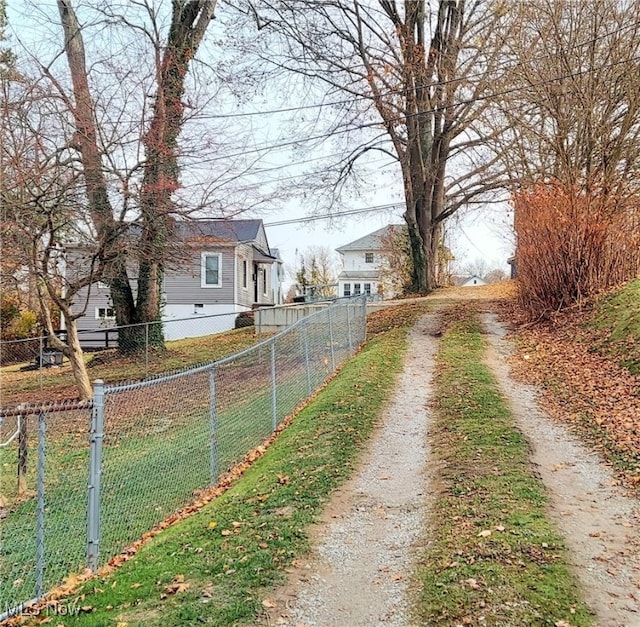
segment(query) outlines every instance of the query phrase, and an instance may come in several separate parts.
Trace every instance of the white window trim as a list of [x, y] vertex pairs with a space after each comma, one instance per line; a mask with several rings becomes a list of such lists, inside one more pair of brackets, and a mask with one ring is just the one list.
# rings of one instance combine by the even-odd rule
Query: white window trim
[[248, 260], [244, 259], [241, 260], [242, 276], [242, 283], [241, 287], [244, 291], [248, 291], [249, 287], [249, 267]]
[[[99, 306], [95, 308], [95, 320], [115, 320], [115, 310], [110, 306]], [[109, 316], [108, 315], [100, 316], [100, 310], [104, 310], [106, 315], [106, 312], [110, 309], [113, 313], [113, 315]]]
[[[222, 287], [222, 254], [218, 252], [211, 252], [203, 251], [201, 254], [201, 287], [206, 289], [211, 288], [218, 288]], [[214, 256], [218, 258], [218, 283], [214, 284], [206, 283], [206, 258], [209, 257], [214, 257]]]

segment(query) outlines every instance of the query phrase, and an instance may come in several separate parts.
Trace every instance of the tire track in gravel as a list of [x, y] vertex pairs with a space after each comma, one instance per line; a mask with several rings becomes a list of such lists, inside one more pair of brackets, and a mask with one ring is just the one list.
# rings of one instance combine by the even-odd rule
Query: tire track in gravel
[[311, 554], [296, 564], [287, 586], [276, 592], [264, 624], [289, 627], [370, 627], [377, 625], [388, 627], [405, 627], [410, 624], [406, 597], [409, 577], [420, 549], [418, 545], [427, 515], [429, 501], [427, 472], [429, 415], [426, 408], [432, 391], [431, 382], [438, 341], [434, 337], [437, 321], [432, 313], [418, 321], [409, 334], [409, 347], [395, 392], [384, 413], [356, 474], [342, 487], [336, 491], [313, 533]]
[[600, 460], [597, 454], [589, 450], [562, 426], [542, 413], [536, 404], [536, 389], [513, 380], [510, 376], [507, 360], [511, 350], [505, 335], [505, 329], [494, 314], [484, 314], [483, 321], [489, 342], [487, 361], [494, 373], [515, 417], [517, 425], [532, 447], [532, 462], [544, 483], [550, 498], [549, 514], [564, 537], [568, 548], [567, 558], [581, 584], [585, 599], [597, 615], [597, 624], [601, 627], [640, 627], [640, 503], [624, 494], [615, 484], [613, 474]]

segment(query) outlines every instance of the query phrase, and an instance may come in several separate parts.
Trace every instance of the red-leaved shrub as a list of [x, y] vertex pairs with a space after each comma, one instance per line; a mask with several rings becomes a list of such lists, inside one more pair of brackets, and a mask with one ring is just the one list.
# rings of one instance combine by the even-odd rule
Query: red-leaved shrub
[[554, 311], [578, 302], [583, 298], [637, 276], [640, 269], [640, 219], [637, 205], [629, 206], [597, 190], [587, 192], [554, 183], [537, 184], [513, 195], [517, 241], [516, 262], [520, 305], [532, 319], [543, 317]]

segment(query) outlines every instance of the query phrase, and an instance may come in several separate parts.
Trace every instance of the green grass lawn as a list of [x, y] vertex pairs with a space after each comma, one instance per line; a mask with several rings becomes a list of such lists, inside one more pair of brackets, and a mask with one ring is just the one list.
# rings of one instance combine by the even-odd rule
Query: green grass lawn
[[[357, 356], [348, 362], [337, 377], [330, 381], [226, 493], [148, 541], [131, 560], [107, 574], [86, 582], [65, 601], [82, 610], [77, 616], [64, 616], [63, 625], [120, 626], [253, 625], [272, 589], [285, 580], [288, 566], [309, 548], [309, 529], [333, 491], [352, 473], [401, 369], [408, 328], [425, 309], [414, 307], [409, 314], [385, 315], [383, 323]], [[516, 430], [490, 370], [482, 363], [484, 340], [468, 303], [462, 316], [458, 311], [444, 336], [438, 362], [436, 405], [437, 420], [432, 431], [432, 448], [441, 468], [440, 489], [431, 518], [425, 522], [429, 543], [412, 582], [415, 623], [439, 625], [475, 624], [498, 625], [589, 625], [593, 620], [567, 567], [564, 545], [547, 518], [545, 490], [530, 468], [527, 444]], [[208, 437], [204, 426], [201, 433], [178, 430], [171, 439], [159, 432], [148, 444], [153, 451], [161, 440], [168, 453], [159, 465], [178, 455], [177, 471], [190, 467], [189, 445]], [[135, 490], [120, 486], [118, 496], [128, 507], [127, 525], [135, 526], [159, 513], [137, 508]], [[126, 440], [119, 443], [118, 464], [131, 463], [131, 472], [147, 478], [147, 472], [135, 466], [144, 458], [140, 451], [128, 450]], [[150, 491], [162, 480], [154, 476], [148, 478]], [[166, 510], [173, 506], [168, 496]]]
[[[253, 345], [256, 341], [252, 326], [213, 335], [166, 342], [166, 350], [143, 350], [133, 355], [119, 355], [115, 349], [85, 354], [90, 380], [100, 379], [112, 384], [122, 381], [139, 380], [151, 375], [157, 375], [220, 359]], [[44, 369], [41, 371], [19, 372], [19, 366], [13, 365], [0, 368], [3, 383], [2, 404], [7, 405], [22, 402], [21, 394], [42, 390], [42, 401], [48, 401], [59, 391], [66, 391], [65, 397], [75, 397], [74, 383], [70, 365], [66, 362], [62, 367]]]
[[163, 532], [145, 545], [137, 555], [107, 578], [89, 582], [77, 593], [82, 597], [80, 604], [93, 610], [76, 617], [65, 617], [65, 625], [117, 625], [120, 621], [132, 625], [182, 625], [200, 623], [223, 625], [250, 622], [260, 610], [262, 597], [268, 586], [283, 580], [285, 568], [308, 547], [307, 526], [314, 520], [333, 489], [345, 480], [355, 467], [364, 441], [368, 438], [384, 401], [391, 392], [405, 349], [406, 329], [404, 325], [379, 336], [369, 342], [357, 357], [347, 363], [340, 374], [293, 421], [232, 489], [194, 515]]

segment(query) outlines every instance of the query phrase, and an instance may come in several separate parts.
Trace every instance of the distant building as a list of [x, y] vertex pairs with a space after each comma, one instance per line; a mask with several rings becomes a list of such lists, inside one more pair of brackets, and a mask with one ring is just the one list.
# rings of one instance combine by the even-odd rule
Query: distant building
[[459, 282], [460, 287], [465, 287], [480, 286], [487, 285], [486, 281], [477, 275], [473, 275], [462, 279], [460, 283]]
[[388, 267], [388, 261], [384, 250], [389, 248], [389, 242], [398, 231], [407, 228], [402, 225], [388, 225], [359, 239], [344, 245], [335, 250], [342, 256], [343, 269], [338, 278], [338, 296], [343, 297], [365, 294], [372, 296], [391, 298], [398, 296], [385, 275], [385, 271]]

